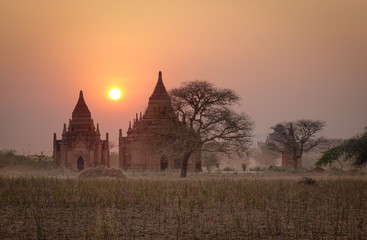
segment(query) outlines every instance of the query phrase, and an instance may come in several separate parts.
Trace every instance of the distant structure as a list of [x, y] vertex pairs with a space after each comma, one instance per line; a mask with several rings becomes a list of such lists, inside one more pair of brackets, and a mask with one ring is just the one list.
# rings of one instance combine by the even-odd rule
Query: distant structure
[[[177, 161], [175, 161], [152, 151], [147, 145], [150, 142], [154, 142], [154, 136], [148, 138], [148, 142], [147, 139], [146, 130], [151, 128], [164, 130], [165, 125], [165, 121], [180, 121], [174, 112], [171, 103], [171, 99], [167, 92], [162, 79], [162, 73], [159, 72], [157, 84], [149, 100], [148, 106], [143, 116], [140, 111], [140, 116], [136, 115], [132, 126], [130, 120], [126, 138], [122, 136], [122, 129], [119, 130], [119, 167], [125, 169], [159, 169], [163, 170], [168, 169], [180, 168], [181, 164]], [[188, 165], [188, 169], [195, 170], [195, 161], [193, 156], [189, 161]]]
[[[285, 144], [282, 155], [282, 166], [285, 167], [293, 167], [295, 163], [295, 162], [293, 159], [293, 150], [290, 146], [286, 146]], [[291, 146], [298, 146], [294, 135], [292, 123], [290, 125], [289, 135], [291, 143]], [[297, 159], [297, 165], [298, 167], [302, 167], [302, 159], [301, 157]]]
[[[295, 162], [293, 159], [293, 157], [292, 153], [288, 150], [284, 150], [284, 152], [282, 154], [282, 166], [285, 167], [293, 167]], [[298, 167], [302, 167], [302, 158], [298, 158], [297, 161], [297, 165]]]
[[65, 122], [64, 125], [61, 140], [57, 140], [56, 133], [54, 133], [53, 140], [53, 154], [54, 168], [62, 166], [71, 169], [76, 169], [83, 170], [84, 168], [93, 167], [104, 165], [109, 167], [109, 146], [108, 133], [106, 133], [106, 140], [101, 140], [101, 137], [98, 123], [96, 128], [91, 117], [91, 113], [88, 108], [84, 100], [82, 91], [80, 91], [79, 98], [77, 103], [72, 113], [72, 119], [69, 119], [69, 124], [67, 129]]

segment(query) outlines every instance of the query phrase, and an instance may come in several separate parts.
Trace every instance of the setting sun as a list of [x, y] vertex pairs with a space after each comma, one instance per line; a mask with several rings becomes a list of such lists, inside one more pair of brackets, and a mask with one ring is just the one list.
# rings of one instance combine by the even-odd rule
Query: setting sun
[[110, 99], [116, 100], [120, 98], [121, 96], [121, 91], [119, 89], [113, 88], [115, 89], [111, 89], [109, 93], [109, 96], [112, 98]]

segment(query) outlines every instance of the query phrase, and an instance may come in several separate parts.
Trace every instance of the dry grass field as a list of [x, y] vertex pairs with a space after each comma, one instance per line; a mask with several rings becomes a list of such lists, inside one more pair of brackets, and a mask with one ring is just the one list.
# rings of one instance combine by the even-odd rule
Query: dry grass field
[[44, 177], [0, 177], [0, 239], [367, 239], [367, 179], [363, 177], [314, 177], [316, 184], [310, 185], [299, 181], [302, 177], [295, 175], [291, 176], [271, 177], [236, 175], [192, 175], [187, 179], [180, 179], [172, 175], [145, 176], [128, 173], [126, 178], [118, 180], [110, 179], [88, 179]]

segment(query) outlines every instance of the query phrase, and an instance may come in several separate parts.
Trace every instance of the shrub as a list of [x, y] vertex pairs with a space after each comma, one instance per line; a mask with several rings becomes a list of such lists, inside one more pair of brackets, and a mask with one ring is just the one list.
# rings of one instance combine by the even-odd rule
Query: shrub
[[286, 171], [286, 168], [284, 167], [282, 167], [270, 165], [268, 169], [268, 170], [273, 171], [277, 171], [278, 172], [282, 171]]
[[52, 164], [53, 164], [51, 156], [47, 156], [42, 151], [41, 154], [37, 154], [29, 156], [20, 155], [16, 154], [15, 150], [1, 150], [0, 153], [0, 167], [12, 166], [19, 165], [25, 166], [33, 168], [50, 169], [52, 169]]
[[223, 168], [223, 171], [235, 171], [235, 169], [230, 167], [227, 167]]
[[258, 166], [251, 168], [248, 170], [253, 171], [265, 171], [266, 169], [266, 168]]

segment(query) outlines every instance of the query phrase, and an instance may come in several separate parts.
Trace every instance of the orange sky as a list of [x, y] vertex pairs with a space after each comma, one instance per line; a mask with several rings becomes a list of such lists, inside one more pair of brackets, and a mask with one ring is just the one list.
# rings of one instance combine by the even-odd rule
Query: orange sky
[[[85, 99], [95, 121], [99, 123], [102, 134], [110, 132], [110, 140], [117, 144], [118, 129], [122, 128], [125, 133], [129, 121], [135, 116], [135, 112], [144, 111], [157, 80], [158, 70], [162, 71], [167, 90], [179, 86], [180, 82], [198, 79], [210, 80], [218, 86], [235, 89], [242, 99], [242, 104], [236, 108], [251, 115], [256, 123], [256, 139], [261, 139], [270, 131], [269, 127], [279, 122], [304, 118], [326, 120], [325, 136], [348, 138], [360, 132], [367, 124], [367, 43], [367, 1], [314, 0], [246, 1], [208, 1], [163, 1], [111, 0], [107, 1], [87, 0], [82, 1], [62, 0], [32, 0], [26, 1], [0, 0], [0, 149], [11, 148], [24, 152], [52, 152], [52, 135], [55, 131], [60, 138], [63, 122], [68, 122], [78, 97], [79, 90], [83, 90]], [[112, 101], [107, 98], [109, 87], [120, 87], [125, 94], [121, 101]]]

